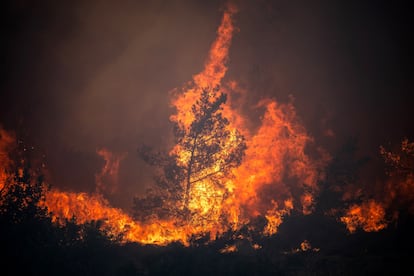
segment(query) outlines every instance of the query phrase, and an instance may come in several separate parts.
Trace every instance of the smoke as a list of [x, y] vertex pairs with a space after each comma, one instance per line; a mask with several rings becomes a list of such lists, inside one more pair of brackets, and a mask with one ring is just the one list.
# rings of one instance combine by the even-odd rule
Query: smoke
[[1, 102], [1, 119], [6, 128], [14, 130], [45, 152], [54, 185], [71, 190], [90, 192], [95, 189], [94, 176], [105, 163], [95, 152], [99, 149], [105, 147], [112, 151], [130, 153], [121, 163], [119, 180], [120, 186], [117, 203], [125, 207], [131, 204], [131, 194], [141, 192], [152, 178], [136, 155], [136, 148], [143, 143], [164, 147], [169, 143], [169, 90], [180, 85], [202, 66], [204, 55], [215, 35], [215, 29], [220, 16], [215, 5], [196, 5], [187, 0], [168, 3], [161, 1], [142, 2], [128, 1], [118, 5], [111, 1], [82, 1], [66, 4], [44, 1], [37, 3], [9, 3], [6, 12], [11, 25], [16, 25], [14, 30], [10, 30], [8, 47], [6, 51], [8, 70], [2, 86], [4, 91]]

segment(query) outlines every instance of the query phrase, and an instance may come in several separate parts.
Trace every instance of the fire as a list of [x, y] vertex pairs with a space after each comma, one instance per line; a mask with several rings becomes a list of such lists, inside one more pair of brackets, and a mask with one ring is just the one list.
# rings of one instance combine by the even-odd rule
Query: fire
[[230, 253], [237, 252], [238, 250], [236, 246], [237, 245], [227, 245], [219, 251], [222, 253]]
[[359, 205], [357, 204], [352, 205], [346, 212], [345, 216], [341, 217], [341, 221], [346, 224], [348, 231], [352, 233], [356, 231], [358, 228], [362, 228], [365, 232], [375, 232], [384, 229], [387, 225], [385, 218], [385, 211], [382, 205], [374, 200], [370, 200]]
[[380, 146], [380, 152], [385, 162], [389, 167], [388, 174], [388, 178], [384, 183], [380, 183], [381, 187], [380, 191], [375, 191], [372, 196], [376, 199], [367, 200], [359, 204], [353, 204], [346, 210], [344, 215], [340, 219], [346, 226], [348, 230], [352, 233], [359, 229], [369, 232], [374, 232], [379, 231], [387, 227], [390, 222], [397, 219], [401, 210], [407, 210], [411, 213], [414, 213], [414, 206], [413, 202], [414, 196], [414, 143], [405, 138], [403, 139], [399, 150], [395, 152], [387, 151], [384, 147]]
[[227, 10], [224, 12], [222, 20], [217, 32], [217, 37], [211, 47], [207, 61], [202, 72], [194, 76], [193, 79], [183, 91], [176, 90], [172, 92], [178, 93], [172, 101], [172, 105], [176, 108], [177, 112], [170, 117], [171, 121], [180, 123], [188, 127], [194, 119], [191, 112], [192, 105], [200, 98], [200, 89], [209, 87], [213, 88], [220, 85], [221, 81], [225, 75], [227, 68], [226, 64], [228, 59], [228, 54], [233, 34], [235, 30], [233, 25], [232, 18], [237, 11], [236, 6], [228, 5]]
[[[298, 189], [310, 191], [305, 195], [311, 199], [313, 193], [317, 191], [316, 183], [319, 177], [318, 166], [305, 152], [305, 147], [311, 140], [303, 127], [299, 122], [292, 104], [278, 104], [277, 102], [268, 100], [267, 102], [263, 102], [259, 105], [265, 107], [265, 113], [263, 117], [261, 126], [256, 133], [250, 134], [251, 138], [248, 142], [245, 159], [242, 165], [235, 170], [236, 179], [234, 183], [238, 183], [238, 187], [235, 191], [241, 205], [245, 206], [252, 215], [265, 214], [271, 205], [270, 202], [277, 199], [281, 203], [288, 201], [288, 209], [293, 207], [292, 194], [289, 185], [299, 185]], [[278, 198], [265, 198], [270, 193]], [[289, 178], [295, 178], [294, 182], [290, 183]], [[304, 209], [311, 208], [307, 204]], [[258, 194], [265, 192], [267, 195]], [[308, 202], [313, 200], [308, 199]]]
[[289, 214], [291, 209], [293, 209], [293, 205], [291, 200], [286, 200], [284, 208], [278, 208], [278, 206], [276, 202], [272, 201], [274, 208], [271, 209], [267, 211], [265, 216], [268, 222], [263, 232], [264, 234], [269, 236], [274, 234], [276, 233], [279, 226], [283, 221], [283, 216], [287, 215]]
[[120, 154], [116, 154], [112, 152], [105, 148], [101, 148], [103, 149], [97, 150], [97, 154], [104, 159], [105, 163], [101, 171], [95, 175], [97, 192], [100, 193], [106, 192], [112, 195], [116, 191], [118, 182], [118, 175], [120, 163], [126, 156], [126, 153]]
[[[105, 160], [102, 170], [95, 175], [96, 189], [94, 194], [66, 192], [57, 189], [47, 190], [45, 199], [39, 202], [41, 207], [46, 207], [55, 223], [63, 224], [72, 219], [81, 224], [91, 221], [102, 221], [104, 230], [112, 237], [120, 238], [124, 242], [164, 245], [178, 241], [187, 246], [192, 238], [208, 234], [211, 240], [230, 230], [238, 230], [258, 217], [266, 218], [267, 224], [260, 230], [263, 235], [274, 235], [285, 218], [294, 210], [300, 211], [305, 215], [312, 214], [315, 203], [315, 196], [319, 192], [318, 183], [323, 177], [323, 170], [329, 159], [328, 155], [319, 148], [319, 159], [311, 157], [306, 150], [314, 141], [302, 124], [292, 102], [280, 103], [273, 99], [263, 99], [254, 107], [263, 113], [258, 125], [237, 106], [236, 98], [246, 92], [239, 87], [236, 81], [223, 82], [226, 72], [232, 38], [236, 30], [232, 20], [238, 10], [229, 4], [223, 15], [216, 39], [212, 44], [203, 71], [195, 75], [183, 88], [174, 90], [171, 104], [176, 110], [169, 118], [185, 135], [168, 153], [177, 166], [187, 167], [186, 180], [180, 179], [181, 200], [175, 207], [185, 215], [160, 219], [156, 213], [148, 220], [138, 221], [121, 209], [112, 207], [103, 195], [116, 193], [120, 164], [127, 154], [116, 154], [105, 148], [96, 151]], [[387, 210], [392, 209], [398, 199], [402, 199], [413, 211], [414, 171], [410, 172], [397, 180], [390, 180], [384, 187], [382, 196], [357, 204], [351, 204], [340, 219], [351, 233], [360, 228], [367, 232], [378, 231], [387, 227]], [[0, 196], [4, 195], [12, 178], [9, 167], [15, 166], [8, 156], [15, 142], [14, 137], [0, 128]], [[400, 166], [406, 172], [407, 164], [412, 167], [412, 161], [388, 152], [381, 148], [381, 152], [389, 163]], [[197, 163], [196, 156], [208, 156], [209, 165], [192, 171], [189, 166]], [[401, 150], [409, 156], [414, 157], [414, 144], [404, 139]], [[204, 122], [211, 118], [211, 128], [194, 133], [195, 123]], [[316, 251], [306, 239], [296, 251]], [[227, 245], [220, 252], [227, 253], [238, 251], [237, 245]], [[203, 152], [195, 147], [201, 141], [207, 147], [217, 151]], [[25, 170], [17, 168], [17, 178], [23, 178]], [[253, 244], [253, 249], [259, 249], [261, 245]], [[222, 131], [214, 134], [214, 127]], [[226, 169], [226, 162], [234, 163]], [[211, 111], [210, 118], [205, 114]], [[203, 109], [203, 102], [208, 108]]]
[[12, 146], [14, 142], [14, 137], [0, 127], [0, 196], [3, 196], [3, 192], [6, 188], [6, 182], [9, 177], [9, 174], [7, 170], [11, 167], [12, 163], [8, 156], [9, 154], [10, 149]]
[[175, 221], [156, 221], [148, 223], [144, 225], [136, 221], [127, 214], [121, 209], [111, 207], [108, 201], [98, 194], [94, 195], [89, 195], [85, 193], [78, 193], [64, 192], [56, 190], [51, 190], [46, 196], [45, 206], [51, 212], [53, 220], [60, 223], [65, 223], [65, 219], [70, 219], [75, 218], [77, 223], [83, 223], [91, 221], [103, 221], [103, 227], [111, 236], [120, 237], [125, 242], [137, 242], [145, 244], [151, 244], [164, 245], [175, 241], [179, 241], [187, 245], [187, 236], [186, 229], [176, 227]]

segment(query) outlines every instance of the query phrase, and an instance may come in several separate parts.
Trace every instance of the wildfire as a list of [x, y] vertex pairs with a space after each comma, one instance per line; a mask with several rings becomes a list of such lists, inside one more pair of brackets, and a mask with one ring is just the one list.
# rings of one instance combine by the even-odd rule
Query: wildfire
[[[97, 194], [74, 193], [52, 190], [47, 193], [45, 204], [57, 223], [73, 217], [80, 223], [95, 220], [103, 220], [105, 229], [112, 235], [117, 236], [121, 235], [125, 241], [161, 244], [177, 241], [187, 244], [191, 236], [209, 233], [211, 239], [230, 229], [235, 230], [258, 216], [266, 217], [268, 223], [262, 231], [267, 235], [274, 234], [286, 215], [294, 208], [302, 209], [304, 214], [308, 214], [312, 211], [314, 195], [317, 191], [317, 182], [320, 178], [320, 171], [326, 160], [318, 163], [305, 153], [305, 148], [312, 140], [300, 122], [292, 103], [281, 104], [269, 99], [262, 101], [255, 107], [264, 111], [260, 126], [252, 130], [246, 124], [251, 120], [242, 114], [232, 103], [232, 95], [240, 93], [234, 80], [223, 86], [222, 81], [226, 73], [229, 49], [234, 31], [233, 18], [237, 10], [234, 6], [229, 5], [225, 11], [215, 39], [212, 45], [203, 71], [193, 76], [193, 80], [180, 89], [175, 89], [171, 104], [177, 110], [169, 119], [176, 124], [186, 133], [191, 133], [194, 120], [194, 104], [202, 99], [204, 91], [223, 87], [227, 95], [227, 102], [224, 96], [210, 92], [204, 95], [206, 104], [223, 104], [217, 112], [223, 116], [222, 132], [226, 134], [226, 139], [219, 141], [220, 150], [210, 167], [200, 169], [192, 175], [188, 172], [187, 185], [183, 183], [186, 202], [183, 206], [188, 209], [190, 216], [180, 222], [181, 218], [161, 219], [156, 216], [145, 222], [136, 221], [120, 209], [112, 208], [102, 195], [103, 192], [110, 193], [114, 191], [118, 169], [124, 155], [113, 155], [108, 149], [102, 149], [97, 152], [105, 161], [102, 171], [96, 174]], [[170, 150], [170, 156], [176, 156], [177, 165], [183, 165], [193, 162], [194, 155], [199, 153], [187, 149], [182, 144], [178, 144]], [[234, 151], [244, 151], [244, 144], [246, 148], [241, 164], [224, 171], [225, 160], [230, 160]], [[194, 140], [202, 140], [205, 145], [216, 148], [214, 135], [202, 132], [195, 136]], [[300, 196], [294, 196], [299, 190]], [[234, 250], [229, 247], [226, 251]]]
[[[273, 207], [271, 203], [275, 200], [281, 206], [286, 205], [285, 211], [293, 208], [294, 204], [291, 187], [293, 186], [303, 191], [307, 190], [306, 196], [311, 197], [317, 190], [317, 181], [319, 177], [318, 166], [305, 152], [305, 147], [311, 140], [303, 127], [299, 122], [292, 104], [278, 104], [277, 102], [268, 100], [260, 105], [265, 107], [265, 111], [261, 125], [257, 132], [249, 134], [252, 138], [248, 141], [245, 160], [242, 165], [235, 170], [237, 188], [235, 189], [236, 197], [242, 206], [246, 207], [251, 215], [265, 214]], [[309, 199], [302, 208], [306, 210], [311, 208], [308, 203], [313, 200]]]
[[95, 175], [97, 192], [100, 193], [106, 192], [112, 195], [116, 191], [118, 182], [118, 175], [120, 163], [126, 156], [126, 154], [115, 154], [105, 148], [101, 148], [103, 149], [97, 150], [97, 154], [104, 159], [105, 163], [101, 171]]
[[348, 230], [352, 233], [359, 229], [369, 232], [375, 232], [383, 229], [387, 227], [388, 223], [398, 218], [399, 214], [401, 210], [407, 210], [414, 214], [414, 207], [413, 203], [414, 195], [414, 143], [405, 138], [401, 143], [400, 149], [396, 152], [387, 151], [383, 146], [380, 146], [380, 152], [386, 164], [389, 165], [388, 178], [385, 183], [381, 183], [382, 188], [381, 192], [374, 193], [375, 199], [368, 200], [358, 204], [353, 204], [346, 210], [344, 215], [340, 219], [346, 226]]
[[[277, 228], [282, 222], [283, 216], [288, 214], [295, 205], [300, 206], [305, 214], [311, 213], [313, 204], [313, 196], [317, 191], [317, 182], [320, 178], [319, 172], [323, 165], [312, 160], [305, 152], [305, 148], [312, 140], [300, 122], [292, 104], [280, 104], [273, 100], [268, 99], [260, 102], [256, 107], [264, 109], [264, 113], [261, 124], [257, 131], [251, 131], [246, 125], [249, 119], [242, 115], [231, 103], [232, 94], [241, 92], [235, 90], [238, 84], [234, 80], [224, 87], [230, 99], [224, 104], [222, 112], [229, 121], [227, 129], [230, 133], [241, 132], [246, 139], [247, 148], [242, 164], [221, 180], [222, 185], [215, 185], [207, 180], [198, 182], [191, 187], [189, 209], [199, 217], [198, 222], [206, 232], [215, 231], [223, 232], [231, 228], [235, 229], [248, 222], [255, 217], [261, 215], [267, 218], [268, 224], [263, 231], [269, 235], [277, 232]], [[212, 87], [223, 86], [221, 82], [227, 70], [228, 53], [234, 29], [232, 18], [237, 9], [229, 8], [223, 16], [216, 41], [213, 43], [203, 71], [193, 77], [193, 81], [189, 83], [181, 90], [175, 90], [175, 96], [172, 101], [172, 105], [176, 108], [176, 113], [169, 118], [184, 129], [189, 129], [194, 119], [191, 111], [194, 104], [200, 97], [203, 89]], [[177, 163], [184, 164], [191, 158], [191, 152], [185, 150], [177, 144], [170, 153], [178, 156]], [[299, 198], [293, 198], [292, 189], [303, 191], [303, 195]], [[230, 139], [226, 147], [231, 148], [236, 142]], [[226, 224], [222, 223], [224, 216]]]
[[11, 147], [12, 147], [14, 140], [14, 138], [7, 132], [0, 127], [0, 196], [3, 196], [3, 190], [5, 190], [6, 182], [9, 176], [8, 170], [11, 166], [11, 162], [8, 155]]
[[[312, 213], [318, 188], [317, 182], [323, 178], [323, 169], [328, 161], [327, 154], [322, 151], [320, 159], [314, 159], [305, 151], [313, 140], [302, 124], [292, 103], [279, 103], [272, 99], [263, 99], [255, 107], [263, 112], [259, 125], [251, 128], [251, 119], [242, 113], [232, 102], [232, 96], [244, 92], [239, 89], [235, 80], [224, 84], [222, 82], [227, 70], [229, 50], [234, 32], [233, 18], [237, 10], [234, 6], [229, 5], [224, 14], [203, 70], [181, 89], [174, 90], [171, 105], [177, 110], [170, 117], [171, 122], [175, 123], [183, 133], [192, 135], [190, 140], [181, 139], [169, 152], [169, 156], [174, 158], [177, 165], [187, 168], [186, 180], [181, 180], [183, 202], [178, 207], [187, 212], [185, 216], [165, 219], [161, 219], [156, 214], [146, 221], [137, 221], [120, 209], [111, 207], [102, 194], [116, 192], [119, 167], [126, 154], [115, 154], [107, 149], [101, 149], [96, 152], [106, 161], [101, 171], [95, 175], [96, 183], [96, 193], [91, 195], [84, 193], [65, 192], [54, 189], [47, 192], [45, 201], [40, 202], [42, 206], [47, 208], [56, 224], [74, 218], [78, 224], [90, 221], [103, 221], [103, 227], [111, 236], [120, 237], [123, 241], [163, 245], [176, 241], [188, 245], [192, 237], [207, 234], [213, 239], [228, 230], [236, 230], [259, 216], [266, 218], [267, 223], [261, 231], [265, 235], [272, 235], [276, 233], [285, 216], [289, 215], [294, 209], [299, 210], [305, 215]], [[352, 205], [341, 219], [351, 233], [362, 227], [366, 231], [377, 231], [385, 228], [385, 209], [379, 202], [373, 200], [357, 205]], [[194, 112], [203, 100], [206, 105], [211, 104], [212, 108], [204, 110], [200, 107], [199, 112], [205, 114], [215, 108], [215, 120], [223, 124], [212, 122], [213, 126], [220, 127], [222, 135], [216, 135], [210, 131], [200, 131], [193, 135], [194, 122], [207, 121], [206, 117], [197, 118]], [[13, 137], [0, 129], [0, 192], [4, 190], [10, 164], [8, 157], [4, 154], [13, 142]], [[195, 156], [205, 154], [196, 150], [195, 144], [201, 140], [205, 146], [219, 150], [213, 153], [214, 158], [209, 159], [209, 166], [191, 170], [189, 165], [196, 164]], [[238, 251], [236, 245], [227, 245], [221, 252], [226, 253]], [[310, 242], [304, 241], [301, 245], [301, 251], [311, 250]], [[243, 152], [242, 159], [234, 161], [233, 154], [238, 151]], [[225, 168], [227, 159], [234, 163], [231, 167]], [[227, 94], [214, 93], [217, 87]], [[255, 249], [261, 248], [256, 244]]]
[[285, 205], [284, 208], [278, 208], [278, 206], [276, 202], [272, 201], [274, 208], [271, 209], [267, 211], [265, 216], [268, 222], [264, 230], [264, 234], [269, 236], [274, 234], [276, 233], [279, 226], [283, 221], [283, 216], [289, 214], [291, 209], [293, 209], [293, 205], [291, 200], [287, 200], [284, 205]]
[[85, 193], [77, 193], [65, 192], [53, 190], [47, 193], [46, 198], [45, 205], [51, 213], [54, 221], [65, 224], [65, 220], [75, 218], [77, 223], [83, 223], [91, 221], [103, 221], [103, 226], [109, 235], [114, 237], [118, 237], [125, 241], [133, 242], [137, 242], [145, 244], [153, 244], [164, 245], [176, 241], [180, 241], [184, 244], [187, 244], [187, 234], [186, 229], [176, 227], [175, 221], [156, 221], [148, 223], [144, 225], [136, 221], [120, 209], [111, 207], [108, 201], [98, 194], [94, 195], [89, 195]]
[[369, 232], [373, 232], [378, 231], [385, 228], [387, 224], [385, 220], [385, 211], [382, 205], [374, 200], [370, 200], [359, 205], [355, 204], [350, 207], [347, 211], [345, 216], [341, 217], [341, 221], [346, 224], [347, 229], [352, 233], [356, 231], [358, 228], [362, 228], [365, 231]]
[[224, 12], [222, 20], [217, 32], [217, 37], [212, 45], [203, 71], [193, 77], [193, 82], [188, 83], [186, 87], [182, 91], [178, 90], [174, 90], [173, 93], [176, 94], [172, 102], [172, 104], [177, 110], [176, 114], [171, 115], [170, 120], [182, 124], [187, 127], [188, 127], [194, 119], [191, 112], [192, 105], [200, 98], [200, 89], [209, 87], [212, 88], [218, 86], [225, 75], [227, 71], [227, 66], [228, 54], [232, 38], [235, 28], [234, 29], [232, 18], [237, 11], [236, 6], [228, 5], [227, 10]]

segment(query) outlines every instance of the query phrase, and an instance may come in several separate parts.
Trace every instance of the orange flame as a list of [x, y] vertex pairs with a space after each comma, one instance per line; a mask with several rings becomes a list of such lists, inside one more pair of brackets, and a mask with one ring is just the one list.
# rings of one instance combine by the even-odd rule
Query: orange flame
[[414, 143], [405, 138], [401, 143], [400, 149], [396, 152], [387, 151], [384, 147], [380, 146], [380, 152], [386, 164], [390, 166], [388, 174], [388, 178], [384, 183], [380, 182], [381, 189], [376, 189], [370, 194], [376, 200], [371, 200], [365, 201], [360, 204], [354, 204], [350, 206], [340, 220], [345, 224], [347, 228], [351, 233], [360, 228], [368, 232], [378, 231], [387, 227], [390, 222], [398, 218], [400, 210], [405, 210], [414, 214]]
[[164, 245], [178, 240], [184, 244], [188, 244], [185, 228], [177, 228], [174, 221], [156, 221], [147, 223], [143, 225], [134, 220], [121, 209], [111, 207], [108, 201], [104, 199], [101, 195], [89, 195], [85, 193], [78, 193], [62, 192], [57, 190], [53, 190], [47, 193], [45, 205], [52, 214], [53, 221], [64, 223], [64, 219], [70, 219], [75, 218], [77, 223], [82, 223], [99, 220], [103, 221], [105, 229], [112, 235], [116, 237], [120, 236], [124, 242], [137, 242], [145, 244], [153, 244]]
[[0, 196], [3, 196], [3, 192], [6, 188], [6, 182], [9, 177], [9, 173], [6, 171], [11, 167], [12, 163], [9, 157], [9, 153], [13, 144], [14, 140], [14, 137], [9, 133], [4, 130], [0, 127]]
[[346, 224], [348, 231], [352, 233], [356, 231], [358, 228], [362, 228], [365, 232], [375, 232], [384, 229], [387, 225], [385, 218], [385, 211], [382, 205], [374, 200], [370, 200], [359, 205], [357, 204], [352, 205], [346, 212], [345, 216], [341, 217], [341, 221]]
[[95, 175], [97, 192], [100, 193], [106, 192], [112, 195], [116, 191], [118, 182], [118, 174], [119, 170], [120, 162], [125, 158], [126, 154], [115, 154], [105, 148], [101, 148], [103, 149], [97, 150], [97, 154], [103, 158], [105, 163], [101, 171]]
[[[291, 201], [291, 192], [288, 181], [286, 177], [295, 179], [301, 189], [307, 189], [312, 192], [316, 192], [317, 188], [316, 183], [318, 179], [318, 164], [312, 161], [309, 156], [305, 154], [305, 147], [311, 140], [303, 127], [298, 121], [294, 108], [292, 104], [282, 105], [270, 100], [260, 104], [266, 108], [262, 121], [262, 124], [258, 130], [248, 142], [245, 160], [241, 166], [235, 170], [237, 188], [235, 192], [242, 205], [247, 206], [252, 215], [265, 214], [270, 203], [274, 198], [266, 199], [263, 195], [258, 193], [265, 192], [273, 196], [277, 194], [281, 204], [287, 200]], [[308, 199], [303, 208], [307, 211], [312, 200]], [[305, 195], [310, 198], [313, 196], [310, 192]], [[292, 202], [287, 209], [291, 208]], [[259, 206], [264, 203], [263, 207]]]
[[[224, 12], [222, 20], [217, 32], [217, 37], [211, 47], [207, 61], [202, 72], [194, 76], [193, 77], [193, 83], [189, 83], [187, 87], [172, 100], [172, 104], [177, 110], [176, 114], [170, 116], [170, 120], [188, 127], [194, 119], [191, 112], [192, 105], [199, 99], [201, 90], [208, 87], [213, 88], [219, 85], [227, 70], [226, 64], [228, 59], [228, 53], [234, 31], [232, 17], [238, 10], [230, 4], [225, 12]], [[175, 89], [174, 93], [181, 92], [176, 90]]]

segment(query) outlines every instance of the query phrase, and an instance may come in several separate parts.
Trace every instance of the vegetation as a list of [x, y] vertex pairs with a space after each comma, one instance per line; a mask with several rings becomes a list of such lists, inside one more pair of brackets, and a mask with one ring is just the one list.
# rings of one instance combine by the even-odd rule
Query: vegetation
[[[162, 247], [136, 244], [122, 244], [112, 239], [101, 229], [99, 221], [78, 225], [75, 218], [60, 226], [53, 223], [44, 208], [39, 207], [38, 203], [42, 200], [46, 187], [39, 172], [32, 168], [25, 156], [16, 159], [23, 166], [12, 173], [6, 184], [10, 187], [1, 191], [0, 212], [1, 275], [379, 275], [410, 275], [412, 242], [412, 235], [414, 228], [413, 217], [406, 213], [400, 215], [397, 222], [398, 227], [391, 227], [376, 233], [357, 232], [351, 235], [334, 218], [325, 216], [320, 212], [306, 216], [294, 212], [286, 218], [275, 236], [265, 237], [251, 233], [248, 226], [239, 233], [227, 233], [217, 240], [206, 244], [202, 241], [195, 241], [189, 248], [177, 243]], [[223, 249], [234, 245], [235, 251], [226, 253]], [[308, 246], [300, 246], [304, 240], [311, 241]], [[237, 234], [243, 234], [243, 239]]]

